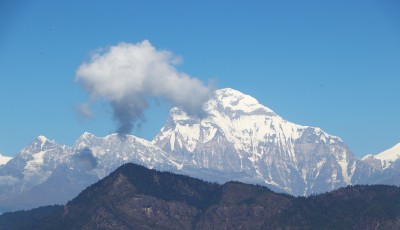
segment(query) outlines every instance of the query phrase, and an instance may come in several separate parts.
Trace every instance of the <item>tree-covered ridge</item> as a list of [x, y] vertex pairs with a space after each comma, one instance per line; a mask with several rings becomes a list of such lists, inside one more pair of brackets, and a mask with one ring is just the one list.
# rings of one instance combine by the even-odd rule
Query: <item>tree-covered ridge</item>
[[182, 229], [317, 229], [400, 229], [400, 188], [393, 186], [379, 185], [351, 186], [327, 193], [308, 197], [296, 197], [275, 193], [265, 187], [245, 184], [237, 182], [231, 182], [221, 185], [167, 172], [161, 172], [133, 164], [125, 164], [102, 180], [90, 186], [74, 199], [63, 206], [50, 206], [31, 210], [3, 214], [0, 218], [0, 229]]

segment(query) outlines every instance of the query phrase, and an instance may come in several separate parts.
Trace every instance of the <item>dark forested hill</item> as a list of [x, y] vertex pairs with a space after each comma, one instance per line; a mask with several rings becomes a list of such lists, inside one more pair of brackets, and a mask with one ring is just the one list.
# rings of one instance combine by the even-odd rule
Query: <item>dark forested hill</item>
[[122, 166], [105, 178], [89, 187], [74, 199], [64, 206], [51, 206], [25, 211], [3, 214], [0, 218], [0, 229], [400, 229], [400, 189], [393, 186], [355, 186], [340, 189], [332, 192], [306, 198], [302, 197], [295, 197], [275, 193], [264, 187], [232, 182], [222, 185], [206, 182], [185, 176], [152, 170], [133, 164], [127, 164]]

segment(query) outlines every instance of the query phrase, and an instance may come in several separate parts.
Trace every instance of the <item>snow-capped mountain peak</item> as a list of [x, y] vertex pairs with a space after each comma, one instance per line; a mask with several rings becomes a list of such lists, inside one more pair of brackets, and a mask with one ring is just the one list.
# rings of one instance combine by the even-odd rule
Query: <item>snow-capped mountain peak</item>
[[[235, 148], [242, 150], [248, 148], [251, 143], [265, 139], [266, 136], [277, 135], [279, 139], [286, 139], [299, 136], [301, 131], [307, 127], [293, 124], [284, 120], [273, 112], [272, 110], [262, 105], [254, 98], [231, 88], [216, 90], [214, 96], [203, 106], [206, 113], [205, 118], [200, 119], [195, 117], [191, 117], [184, 111], [179, 108], [171, 108], [169, 120], [158, 136], [152, 141], [155, 143], [163, 140], [166, 138], [170, 139], [169, 144], [171, 150], [183, 148], [190, 152], [194, 150], [199, 142], [204, 143], [211, 141], [218, 132], [231, 142], [235, 144]], [[178, 135], [172, 134], [172, 128]]]
[[98, 138], [92, 134], [88, 132], [84, 132], [77, 140], [75, 143], [75, 148], [79, 149], [82, 148], [83, 148], [89, 145]]
[[23, 149], [21, 151], [18, 155], [18, 156], [23, 158], [26, 160], [28, 160], [38, 154], [42, 154], [50, 150], [60, 147], [54, 140], [50, 140], [44, 136], [40, 136], [36, 137], [32, 142]]
[[363, 157], [362, 159], [365, 163], [366, 162], [372, 166], [376, 169], [380, 170], [390, 168], [392, 168], [395, 164], [400, 158], [400, 143], [399, 143], [394, 146], [380, 153], [375, 155], [369, 154]]
[[221, 89], [215, 91], [213, 99], [209, 101], [208, 109], [217, 109], [215, 106], [221, 105], [225, 110], [240, 111], [249, 113], [258, 110], [262, 110], [269, 113], [273, 113], [273, 111], [266, 107], [261, 105], [256, 99], [248, 95], [242, 93], [236, 90], [229, 88]]
[[378, 159], [383, 160], [389, 162], [393, 162], [399, 159], [400, 159], [400, 143], [397, 144], [391, 148], [380, 153], [375, 156]]
[[[38, 137], [5, 165], [0, 167], [0, 183], [5, 186], [0, 187], [0, 211], [9, 211], [19, 207], [30, 208], [50, 204], [66, 202], [78, 193], [86, 186], [105, 176], [124, 163], [131, 162], [153, 168], [180, 173], [211, 181], [225, 182], [230, 180], [266, 185], [275, 190], [296, 195], [307, 195], [324, 192], [351, 184], [398, 183], [398, 167], [384, 174], [386, 169], [377, 169], [366, 161], [362, 161], [354, 156], [339, 137], [332, 136], [319, 128], [299, 125], [288, 121], [278, 115], [252, 97], [232, 89], [220, 89], [205, 103], [203, 116], [193, 116], [179, 108], [172, 108], [166, 123], [152, 142], [131, 135], [121, 136], [114, 134], [103, 137], [97, 137], [87, 132], [80, 136], [73, 147], [61, 145], [42, 136]], [[394, 160], [398, 155], [390, 151], [377, 156], [383, 159]], [[28, 205], [22, 198], [29, 197]], [[381, 160], [372, 159], [380, 164]]]
[[[129, 162], [144, 165], [149, 168], [172, 171], [177, 169], [178, 165], [167, 157], [164, 151], [153, 145], [149, 141], [130, 135], [122, 137], [117, 134], [113, 134], [103, 137], [97, 137], [92, 134], [86, 132], [78, 138], [74, 146], [71, 147], [58, 144], [54, 141], [49, 140], [43, 136], [37, 137], [4, 166], [0, 167], [0, 214], [5, 206], [12, 209], [18, 207], [23, 203], [25, 208], [35, 207], [42, 205], [65, 202], [72, 198], [84, 188], [99, 179], [104, 177], [123, 164]], [[24, 203], [26, 201], [17, 196], [26, 197], [37, 196]], [[48, 197], [42, 196], [43, 193], [52, 194]]]
[[87, 139], [89, 138], [93, 138], [96, 136], [94, 135], [93, 134], [88, 132], [84, 132], [80, 137], [79, 139], [83, 138]]
[[[184, 168], [208, 168], [214, 170], [239, 173], [244, 177], [250, 177], [254, 180], [258, 180], [293, 194], [309, 194], [318, 190], [317, 181], [333, 188], [343, 185], [350, 184], [355, 172], [356, 159], [347, 149], [340, 138], [330, 135], [318, 128], [299, 125], [287, 121], [260, 103], [252, 97], [232, 89], [220, 89], [215, 92], [213, 97], [204, 104], [205, 117], [199, 118], [190, 116], [180, 108], [173, 108], [166, 123], [152, 143], [158, 146], [171, 155], [175, 161], [180, 162]], [[322, 178], [329, 174], [334, 174], [329, 178]], [[331, 170], [328, 174], [322, 170]]]
[[50, 140], [44, 136], [43, 135], [39, 135], [41, 136], [36, 137], [33, 142], [33, 144], [38, 145], [38, 146], [40, 145], [41, 149], [47, 142], [51, 143], [54, 143], [55, 142], [54, 140]]
[[0, 154], [0, 165], [4, 165], [5, 164], [10, 160], [13, 158], [11, 157], [10, 157]]

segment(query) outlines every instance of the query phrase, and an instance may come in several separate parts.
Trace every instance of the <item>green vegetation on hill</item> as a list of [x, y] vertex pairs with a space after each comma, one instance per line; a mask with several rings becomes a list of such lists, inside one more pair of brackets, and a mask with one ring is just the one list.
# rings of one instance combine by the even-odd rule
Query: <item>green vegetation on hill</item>
[[400, 229], [400, 188], [392, 186], [377, 185], [371, 186], [352, 186], [324, 194], [308, 197], [294, 197], [287, 195], [275, 193], [265, 187], [245, 184], [237, 182], [230, 182], [223, 185], [206, 182], [186, 176], [152, 170], [133, 164], [127, 164], [122, 166], [102, 180], [90, 186], [74, 199], [64, 206], [49, 206], [31, 210], [3, 214], [0, 218], [0, 229], [219, 229], [223, 228], [232, 229]]

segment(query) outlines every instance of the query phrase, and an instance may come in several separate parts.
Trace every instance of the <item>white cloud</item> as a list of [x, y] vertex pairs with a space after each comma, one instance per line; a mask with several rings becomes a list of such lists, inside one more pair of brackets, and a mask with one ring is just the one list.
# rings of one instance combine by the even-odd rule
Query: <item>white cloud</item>
[[[76, 79], [90, 95], [90, 101], [100, 99], [109, 101], [113, 109], [113, 114], [119, 125], [118, 132], [123, 133], [129, 132], [133, 125], [143, 117], [143, 112], [148, 106], [148, 99], [155, 97], [173, 105], [182, 107], [189, 113], [201, 116], [203, 103], [210, 97], [214, 89], [210, 86], [206, 86], [199, 80], [175, 69], [175, 65], [180, 63], [181, 59], [170, 52], [157, 49], [151, 45], [149, 41], [145, 40], [137, 44], [123, 43], [111, 47], [104, 52], [98, 52], [92, 55], [91, 61], [81, 64], [76, 73]], [[92, 115], [87, 106], [81, 106], [82, 114]]]

